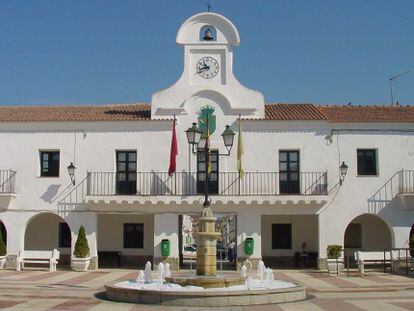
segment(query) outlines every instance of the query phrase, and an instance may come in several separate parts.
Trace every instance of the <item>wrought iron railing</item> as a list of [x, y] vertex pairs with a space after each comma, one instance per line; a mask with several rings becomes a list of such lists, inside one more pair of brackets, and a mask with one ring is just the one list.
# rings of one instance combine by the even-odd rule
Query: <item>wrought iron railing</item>
[[368, 202], [371, 208], [380, 209], [384, 207], [399, 194], [407, 194], [414, 193], [414, 170], [399, 170], [386, 181], [368, 200]]
[[[128, 173], [128, 178], [125, 178], [125, 173], [107, 172], [88, 172], [87, 179], [87, 195], [98, 196], [109, 196], [125, 194], [130, 195], [148, 196], [173, 195], [186, 196], [202, 194], [203, 190], [198, 186], [204, 184], [197, 181], [197, 173], [179, 172], [170, 177], [167, 172], [144, 172]], [[240, 178], [238, 172], [222, 172], [217, 174], [217, 192], [210, 195], [233, 196], [262, 196], [285, 195], [327, 195], [327, 172], [302, 172], [297, 174], [295, 181], [286, 181], [287, 173], [273, 172], [245, 172], [244, 178]], [[285, 187], [290, 184], [295, 187]], [[279, 187], [283, 183], [284, 188]]]
[[403, 170], [399, 171], [399, 193], [404, 194], [414, 193], [414, 170]]
[[16, 172], [12, 170], [0, 170], [0, 193], [4, 194], [15, 193], [15, 180]]

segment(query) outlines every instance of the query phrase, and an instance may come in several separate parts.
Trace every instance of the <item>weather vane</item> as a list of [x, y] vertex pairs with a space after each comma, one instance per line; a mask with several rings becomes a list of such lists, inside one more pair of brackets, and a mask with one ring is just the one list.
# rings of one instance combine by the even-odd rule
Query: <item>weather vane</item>
[[206, 3], [208, 11], [209, 12], [210, 12], [212, 7], [210, 4], [210, 0], [208, 0], [207, 5]]

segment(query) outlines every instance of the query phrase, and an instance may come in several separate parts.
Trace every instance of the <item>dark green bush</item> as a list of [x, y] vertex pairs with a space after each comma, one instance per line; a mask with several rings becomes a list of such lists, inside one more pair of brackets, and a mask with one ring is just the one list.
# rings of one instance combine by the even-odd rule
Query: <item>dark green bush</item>
[[3, 239], [2, 233], [0, 230], [0, 256], [5, 256], [7, 253], [7, 249]]
[[86, 236], [85, 229], [82, 225], [79, 230], [77, 240], [75, 244], [74, 255], [77, 258], [85, 258], [89, 257], [90, 253], [90, 248], [89, 250], [88, 242]]
[[343, 249], [341, 245], [328, 245], [327, 250], [327, 255], [328, 259], [337, 259], [341, 256], [342, 252]]

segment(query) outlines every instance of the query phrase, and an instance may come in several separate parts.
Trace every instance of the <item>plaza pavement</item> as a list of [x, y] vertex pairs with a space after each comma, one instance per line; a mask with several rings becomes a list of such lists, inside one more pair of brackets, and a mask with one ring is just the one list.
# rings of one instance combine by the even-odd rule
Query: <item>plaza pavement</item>
[[[53, 272], [34, 270], [27, 270], [19, 272], [8, 270], [0, 270], [0, 310], [72, 310], [81, 311], [108, 310], [112, 311], [135, 310], [147, 311], [152, 310], [170, 310], [174, 311], [195, 310], [209, 310], [209, 308], [185, 307], [170, 307], [151, 305], [142, 305], [126, 304], [106, 301], [102, 293], [104, 284], [124, 280], [136, 278], [137, 272], [132, 270], [110, 269], [102, 269], [97, 271], [82, 273], [78, 273], [70, 271], [59, 271]], [[283, 270], [274, 270], [275, 278], [290, 281], [300, 282], [308, 287], [308, 299], [300, 302], [272, 305], [223, 308], [211, 308], [215, 310], [244, 310], [248, 311], [285, 310], [345, 310], [349, 311], [360, 310], [414, 310], [414, 278], [380, 273], [372, 273], [364, 277], [354, 276], [348, 277], [344, 276], [338, 277], [317, 271]]]

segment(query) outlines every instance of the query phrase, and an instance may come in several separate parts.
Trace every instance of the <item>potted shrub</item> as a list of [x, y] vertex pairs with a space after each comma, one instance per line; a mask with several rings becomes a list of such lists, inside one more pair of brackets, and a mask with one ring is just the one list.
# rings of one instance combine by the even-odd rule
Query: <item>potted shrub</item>
[[76, 241], [72, 259], [72, 269], [75, 271], [87, 271], [89, 267], [90, 263], [90, 250], [88, 244], [88, 242], [86, 236], [85, 229], [82, 225], [79, 230], [77, 239]]
[[7, 253], [7, 249], [5, 244], [3, 240], [2, 232], [0, 230], [0, 270], [4, 268], [6, 261]]
[[334, 273], [336, 274], [342, 271], [344, 267], [344, 264], [342, 258], [340, 258], [342, 254], [343, 249], [341, 245], [328, 245], [327, 250], [327, 257], [328, 257], [327, 261], [327, 265], [329, 273]]

